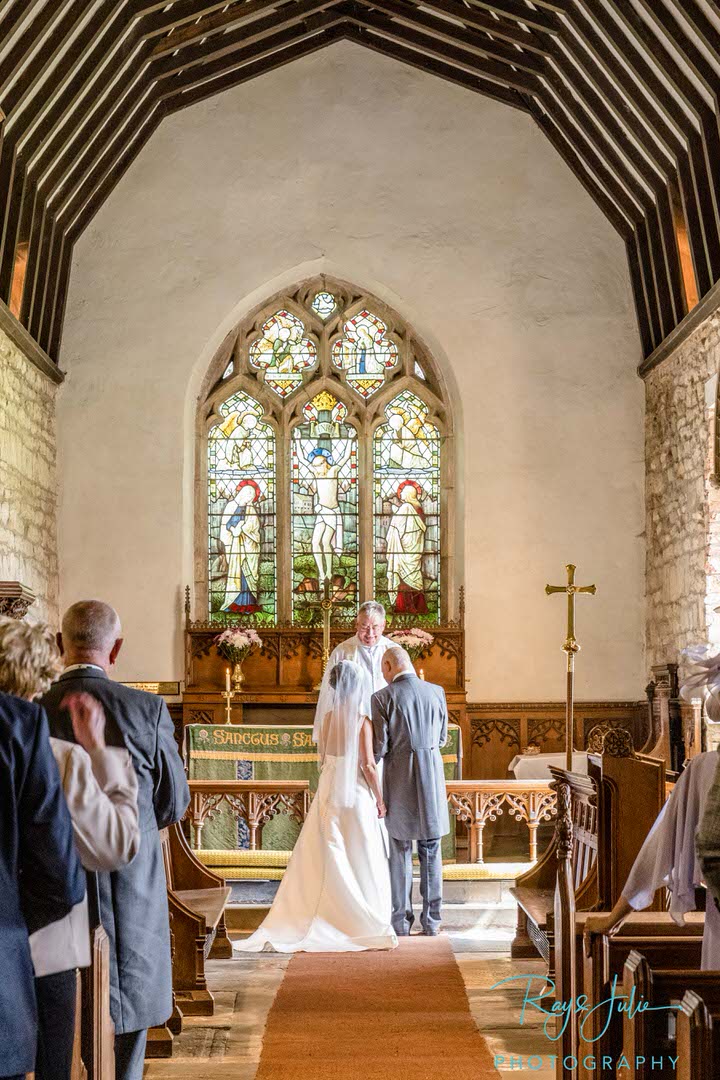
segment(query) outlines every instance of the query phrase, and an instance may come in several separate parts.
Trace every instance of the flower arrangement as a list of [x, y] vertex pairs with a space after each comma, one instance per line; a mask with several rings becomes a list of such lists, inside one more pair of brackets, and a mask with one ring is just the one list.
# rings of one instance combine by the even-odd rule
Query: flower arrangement
[[251, 628], [229, 628], [222, 632], [215, 640], [218, 653], [223, 657], [233, 663], [241, 663], [253, 649], [261, 647], [262, 641], [257, 632]]
[[413, 662], [419, 659], [432, 645], [434, 641], [434, 636], [421, 628], [414, 627], [391, 632], [387, 635], [393, 643], [405, 649]]

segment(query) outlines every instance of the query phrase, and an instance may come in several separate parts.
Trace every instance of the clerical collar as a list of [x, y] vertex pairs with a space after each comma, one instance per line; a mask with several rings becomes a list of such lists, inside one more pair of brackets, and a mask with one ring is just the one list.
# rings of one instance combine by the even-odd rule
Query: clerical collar
[[63, 674], [77, 670], [90, 668], [101, 671], [105, 674], [105, 669], [98, 665], [90, 663], [82, 663], [80, 664], [75, 664], [64, 668]]

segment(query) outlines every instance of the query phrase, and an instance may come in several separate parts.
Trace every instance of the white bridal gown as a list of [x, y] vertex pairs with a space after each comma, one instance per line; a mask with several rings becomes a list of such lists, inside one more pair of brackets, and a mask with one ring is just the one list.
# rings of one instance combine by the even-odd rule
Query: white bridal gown
[[[355, 710], [355, 720], [348, 723], [348, 746], [354, 739], [355, 749], [335, 757], [326, 751], [316, 793], [270, 911], [259, 929], [246, 940], [233, 944], [235, 953], [258, 952], [268, 945], [281, 952], [337, 952], [395, 948], [398, 940], [391, 926], [391, 897], [385, 825], [378, 817], [375, 800], [359, 768], [356, 748], [362, 716]], [[355, 680], [359, 665], [343, 660], [342, 666]], [[343, 706], [339, 712], [346, 718], [349, 710]], [[326, 745], [338, 745], [338, 739], [328, 741]]]

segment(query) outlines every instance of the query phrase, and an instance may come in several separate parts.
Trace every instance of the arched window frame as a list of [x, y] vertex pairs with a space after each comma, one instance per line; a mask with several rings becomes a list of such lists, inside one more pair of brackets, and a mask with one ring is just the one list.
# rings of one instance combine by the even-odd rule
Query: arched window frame
[[[292, 581], [290, 501], [290, 455], [292, 432], [303, 421], [302, 406], [324, 389], [333, 394], [348, 410], [347, 420], [358, 432], [358, 463], [359, 497], [358, 603], [371, 598], [374, 592], [373, 451], [375, 430], [386, 422], [385, 407], [406, 388], [419, 397], [429, 406], [427, 420], [437, 427], [440, 438], [440, 625], [451, 625], [459, 616], [456, 564], [455, 440], [446, 384], [432, 354], [405, 320], [379, 298], [350, 284], [323, 276], [277, 294], [253, 310], [225, 339], [209, 367], [201, 392], [196, 431], [195, 535], [194, 564], [196, 614], [209, 621], [208, 554], [208, 441], [210, 429], [222, 420], [221, 405], [240, 389], [262, 405], [262, 421], [272, 427], [276, 442], [276, 619], [279, 626], [292, 625], [292, 592], [280, 583]], [[317, 348], [317, 365], [303, 372], [300, 387], [282, 399], [264, 383], [263, 375], [249, 365], [249, 348], [270, 316], [284, 308], [302, 320], [306, 334]], [[348, 384], [347, 373], [332, 364], [332, 347], [343, 335], [343, 325], [365, 308], [374, 313], [387, 325], [386, 337], [397, 345], [399, 358], [382, 387], [366, 399]], [[335, 311], [324, 321], [309, 305], [320, 290], [332, 293], [339, 300]], [[222, 619], [212, 618], [218, 624], [252, 623], [252, 618], [226, 615]], [[423, 381], [414, 371], [419, 363], [426, 377]]]

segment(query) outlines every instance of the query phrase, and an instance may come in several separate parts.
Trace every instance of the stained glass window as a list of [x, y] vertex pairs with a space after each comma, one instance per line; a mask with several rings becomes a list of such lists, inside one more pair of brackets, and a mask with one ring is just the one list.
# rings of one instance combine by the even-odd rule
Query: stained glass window
[[382, 387], [389, 369], [395, 367], [398, 361], [398, 348], [388, 337], [386, 324], [369, 311], [364, 310], [345, 323], [343, 337], [334, 343], [332, 354], [334, 366], [345, 371], [348, 384], [366, 399]]
[[315, 296], [311, 304], [312, 310], [324, 320], [328, 319], [331, 314], [335, 311], [337, 304], [336, 299], [331, 292], [323, 291], [319, 291]]
[[391, 400], [384, 410], [386, 422], [377, 429], [374, 437], [373, 474], [375, 581], [375, 598], [385, 605], [396, 623], [435, 623], [439, 622], [440, 552], [440, 439], [437, 427], [427, 420], [429, 407], [408, 389]]
[[252, 616], [255, 623], [274, 622], [276, 617], [276, 538], [275, 515], [276, 466], [275, 435], [270, 425], [264, 422], [262, 406], [246, 393], [238, 391], [219, 408], [223, 419], [210, 430], [208, 438], [208, 581], [210, 617], [215, 622], [238, 621], [230, 616]]
[[302, 321], [287, 310], [280, 310], [271, 316], [262, 326], [262, 334], [250, 345], [249, 358], [252, 367], [264, 371], [265, 384], [281, 398], [285, 398], [302, 384], [302, 372], [314, 366], [318, 360], [315, 344], [305, 335], [305, 327]]
[[303, 408], [303, 421], [293, 429], [291, 440], [291, 545], [293, 622], [302, 625], [317, 623], [320, 618], [319, 603], [325, 578], [330, 578], [336, 615], [356, 612], [358, 584], [358, 487], [356, 430], [346, 421], [347, 411], [345, 405], [327, 391], [321, 391]]
[[[207, 595], [202, 587], [203, 616], [218, 624], [320, 626], [325, 579], [331, 583], [333, 626], [350, 629], [360, 601], [375, 597], [387, 607], [389, 626], [436, 625], [451, 614], [454, 560], [441, 561], [441, 496], [447, 448], [453, 446], [451, 416], [442, 398], [442, 380], [422, 342], [379, 300], [346, 283], [319, 276], [273, 298], [234, 330], [232, 353], [224, 341], [210, 370], [199, 419], [214, 417], [202, 454], [207, 464], [208, 522], [198, 525], [197, 544], [208, 553]], [[443, 495], [443, 515], [452, 513], [452, 490]]]

